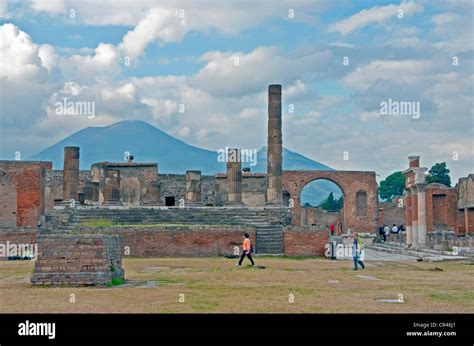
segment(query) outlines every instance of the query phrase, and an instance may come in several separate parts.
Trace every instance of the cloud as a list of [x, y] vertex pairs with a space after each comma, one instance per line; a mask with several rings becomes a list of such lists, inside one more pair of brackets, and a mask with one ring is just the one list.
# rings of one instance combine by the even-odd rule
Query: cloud
[[178, 9], [174, 11], [163, 8], [153, 8], [145, 18], [140, 21], [136, 27], [125, 35], [119, 47], [123, 52], [123, 54], [131, 59], [135, 59], [141, 55], [149, 44], [158, 39], [162, 42], [175, 42], [181, 40], [184, 36], [187, 30], [185, 24], [185, 20], [180, 18]]
[[1, 45], [0, 50], [1, 54], [0, 65], [0, 78], [5, 78], [16, 81], [44, 81], [47, 77], [47, 69], [43, 66], [41, 58], [39, 56], [39, 46], [33, 43], [30, 36], [13, 24], [7, 23], [0, 27], [0, 39]]
[[328, 28], [330, 32], [337, 32], [344, 36], [369, 25], [378, 24], [383, 23], [392, 18], [397, 18], [400, 10], [403, 16], [412, 15], [418, 12], [424, 11], [422, 5], [411, 2], [402, 1], [399, 5], [376, 6], [369, 9], [365, 9], [355, 14], [350, 17], [330, 24]]
[[113, 44], [99, 43], [97, 47], [94, 50], [94, 54], [82, 55], [76, 54], [66, 58], [61, 59], [60, 64], [61, 71], [66, 79], [73, 79], [80, 82], [88, 82], [102, 78], [109, 75], [114, 72], [118, 73], [119, 65], [119, 53]]
[[39, 12], [45, 12], [54, 15], [65, 12], [65, 1], [61, 0], [33, 0], [31, 4], [31, 7], [34, 11]]
[[363, 91], [367, 89], [376, 82], [380, 80], [389, 80], [399, 84], [409, 84], [416, 80], [419, 76], [430, 69], [430, 61], [412, 60], [399, 60], [387, 61], [375, 60], [362, 67], [359, 67], [354, 71], [345, 76], [343, 80], [345, 84], [354, 89]]

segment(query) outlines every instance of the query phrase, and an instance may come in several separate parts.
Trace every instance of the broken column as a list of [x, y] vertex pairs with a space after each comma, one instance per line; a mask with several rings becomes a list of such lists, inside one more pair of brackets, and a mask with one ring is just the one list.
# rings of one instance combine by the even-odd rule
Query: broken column
[[270, 85], [268, 93], [268, 136], [267, 159], [267, 176], [268, 180], [267, 197], [267, 204], [277, 206], [282, 206], [283, 202], [282, 187], [282, 116], [281, 93], [281, 85]]
[[226, 205], [233, 206], [243, 206], [242, 201], [242, 174], [240, 153], [240, 149], [234, 149], [228, 148], [227, 171], [227, 201]]
[[201, 191], [202, 190], [201, 183], [201, 171], [186, 171], [186, 185], [185, 200], [186, 206], [201, 205]]
[[63, 178], [63, 201], [78, 200], [79, 169], [79, 147], [64, 147], [64, 155]]
[[105, 178], [104, 199], [106, 204], [112, 205], [116, 205], [120, 203], [120, 170], [106, 169], [105, 172]]

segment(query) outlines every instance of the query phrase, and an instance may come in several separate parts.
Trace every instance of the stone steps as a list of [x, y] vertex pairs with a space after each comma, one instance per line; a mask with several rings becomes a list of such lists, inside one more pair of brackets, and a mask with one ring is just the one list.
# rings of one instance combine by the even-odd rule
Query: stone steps
[[247, 225], [255, 223], [264, 223], [269, 221], [268, 214], [264, 211], [254, 211], [243, 209], [221, 209], [207, 210], [200, 208], [190, 209], [114, 209], [94, 208], [89, 210], [79, 209], [74, 212], [72, 224], [79, 225], [84, 222], [100, 219], [106, 219], [110, 220], [115, 224], [143, 224], [166, 223], [229, 224], [227, 225]]
[[[177, 224], [210, 225], [250, 226], [256, 228], [256, 249], [259, 254], [273, 254], [278, 255], [283, 254], [283, 227], [279, 222], [283, 222], [280, 216], [284, 214], [275, 213], [274, 211], [270, 212], [264, 209], [231, 208], [128, 208], [118, 207], [120, 208], [78, 208], [70, 211], [72, 215], [62, 227], [67, 228], [73, 228], [85, 223], [101, 219], [110, 220], [112, 224], [117, 225]], [[288, 211], [282, 210], [283, 213]]]
[[423, 250], [408, 249], [398, 246], [394, 246], [383, 244], [372, 244], [367, 246], [367, 248], [373, 250], [393, 254], [399, 254], [404, 255], [411, 256], [415, 258], [420, 258], [424, 260], [433, 261], [455, 261], [467, 259], [467, 257], [461, 256], [447, 255], [443, 253], [437, 252], [432, 249], [421, 249]]
[[269, 223], [263, 224], [253, 224], [256, 230], [257, 254], [266, 254], [279, 255], [283, 254], [283, 227], [280, 225], [273, 225]]

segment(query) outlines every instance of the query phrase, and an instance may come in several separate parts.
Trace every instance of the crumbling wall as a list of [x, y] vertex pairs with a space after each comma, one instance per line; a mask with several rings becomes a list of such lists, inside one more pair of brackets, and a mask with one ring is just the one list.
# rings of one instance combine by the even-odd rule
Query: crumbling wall
[[[265, 174], [243, 172], [242, 181], [242, 203], [249, 207], [264, 207], [266, 202], [266, 197], [267, 183]], [[215, 201], [216, 205], [221, 206], [225, 204], [227, 200], [227, 181], [226, 174], [215, 174]]]
[[[0, 226], [36, 227], [45, 209], [45, 173], [52, 168], [52, 163], [39, 161], [0, 161], [0, 177], [3, 177], [0, 186], [0, 222]], [[15, 215], [16, 222], [15, 223], [13, 215]], [[15, 188], [16, 193], [12, 192]]]
[[[174, 197], [177, 205], [179, 205], [180, 200], [185, 200], [186, 180], [185, 174], [158, 174], [158, 181], [160, 193], [160, 205], [165, 205], [165, 197]], [[215, 180], [213, 176], [207, 176], [201, 175], [201, 198], [203, 206], [213, 206], [215, 202], [215, 195], [214, 188]]]
[[84, 234], [80, 235], [58, 234], [39, 234], [37, 238], [38, 248], [38, 258], [35, 263], [35, 267], [31, 280], [32, 285], [71, 285], [75, 286], [92, 285], [105, 285], [115, 278], [124, 278], [124, 271], [122, 267], [122, 246], [120, 237], [116, 236], [100, 234]]

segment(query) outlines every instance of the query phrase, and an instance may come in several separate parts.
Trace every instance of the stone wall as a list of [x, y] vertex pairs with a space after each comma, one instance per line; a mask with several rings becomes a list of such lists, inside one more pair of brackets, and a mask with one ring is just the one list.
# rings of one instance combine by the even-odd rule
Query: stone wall
[[[435, 232], [431, 232], [427, 233], [427, 245], [430, 249], [440, 245], [443, 240], [445, 240], [448, 242], [448, 246], [453, 247], [453, 246], [464, 247], [474, 247], [474, 235], [462, 236], [458, 236], [455, 232], [451, 231], [439, 231]], [[403, 232], [399, 234], [395, 234], [389, 233], [387, 238], [387, 242], [397, 243], [403, 246], [406, 244], [406, 234], [407, 233]]]
[[[160, 205], [165, 205], [165, 197], [174, 197], [176, 202], [175, 205], [179, 205], [180, 199], [185, 200], [186, 178], [185, 174], [159, 174], [158, 179], [160, 191]], [[202, 206], [210, 206], [214, 205], [215, 200], [214, 181], [214, 176], [207, 176], [201, 175], [201, 186], [202, 190], [201, 194], [202, 198]]]
[[[179, 200], [184, 199], [185, 193], [185, 174], [158, 174], [159, 201], [157, 205], [165, 205], [165, 197], [170, 196], [175, 197], [176, 205], [179, 205]], [[58, 202], [62, 201], [63, 185], [63, 170], [52, 170], [46, 172], [46, 210], [51, 210], [54, 205], [54, 201]], [[202, 188], [202, 199], [203, 205], [213, 205], [215, 200], [214, 181], [214, 176], [202, 176], [201, 180]], [[79, 173], [79, 193], [83, 192], [86, 182], [91, 180], [91, 175], [90, 170], [81, 170]]]
[[60, 234], [39, 234], [37, 238], [38, 248], [38, 258], [35, 263], [35, 267], [31, 280], [32, 285], [71, 285], [75, 286], [92, 285], [105, 285], [115, 278], [124, 278], [124, 271], [122, 267], [122, 257], [121, 252], [122, 246], [120, 237], [100, 234], [84, 234], [80, 235]]
[[464, 209], [458, 210], [458, 216], [457, 218], [458, 222], [458, 226], [457, 231], [458, 235], [469, 234], [474, 234], [474, 208], [466, 208]]
[[474, 174], [470, 174], [466, 177], [460, 178], [457, 185], [459, 198], [458, 201], [458, 209], [470, 208], [474, 208]]
[[307, 225], [315, 227], [321, 229], [329, 230], [330, 226], [332, 223], [335, 225], [339, 222], [337, 222], [341, 217], [341, 212], [329, 212], [321, 208], [311, 207], [302, 207], [301, 210], [302, 215], [301, 216], [301, 220], [303, 225]]
[[326, 246], [329, 241], [329, 231], [321, 230], [314, 230], [309, 227], [297, 227], [289, 229], [285, 229], [283, 233], [284, 251], [285, 256], [325, 256]]
[[[47, 170], [45, 178], [45, 202], [46, 210], [51, 210], [54, 205], [54, 201], [59, 202], [63, 200], [63, 170]], [[91, 180], [90, 170], [80, 170], [79, 173], [78, 191], [82, 193], [86, 182]]]
[[23, 248], [25, 245], [33, 249], [37, 243], [36, 239], [37, 237], [37, 230], [29, 228], [25, 229], [19, 228], [4, 228], [0, 230], [0, 249], [3, 251], [0, 251], [0, 260], [5, 260], [11, 255], [11, 251], [6, 248], [13, 246], [17, 249]]
[[375, 176], [375, 172], [367, 171], [350, 171], [328, 170], [285, 170], [283, 173], [283, 191], [289, 194], [293, 216], [293, 224], [297, 226], [301, 226], [301, 193], [305, 186], [314, 180], [323, 179], [329, 180], [335, 183], [342, 190], [344, 197], [344, 204], [342, 212], [343, 222], [343, 229], [351, 229], [361, 232], [375, 232], [378, 225], [378, 201], [377, 184]]
[[386, 224], [390, 226], [394, 224], [399, 225], [403, 224], [404, 226], [406, 223], [405, 218], [405, 214], [406, 210], [404, 202], [400, 203], [396, 199], [391, 202], [379, 202], [379, 226]]
[[[265, 174], [243, 172], [242, 177], [242, 203], [249, 207], [264, 207], [266, 202], [266, 197], [267, 183]], [[225, 204], [227, 200], [227, 179], [226, 174], [215, 174], [215, 205], [221, 206]]]
[[34, 161], [0, 161], [0, 226], [13, 227], [36, 227], [45, 208], [45, 178], [46, 172], [52, 168], [52, 162]]
[[236, 227], [228, 228], [224, 227], [216, 228], [206, 228], [198, 226], [182, 227], [173, 227], [155, 226], [146, 228], [132, 227], [115, 227], [102, 230], [95, 228], [78, 228], [76, 231], [88, 233], [99, 232], [106, 234], [120, 235], [123, 239], [124, 253], [132, 257], [172, 257], [217, 256], [232, 255], [236, 246], [241, 248], [243, 240], [243, 235], [245, 232], [249, 233], [251, 241], [255, 244], [255, 229], [248, 227]]
[[436, 184], [431, 184], [426, 186], [426, 226], [427, 232], [442, 230], [453, 231], [458, 231], [457, 226], [457, 212], [458, 196], [456, 188], [449, 188], [442, 186], [436, 186]]

